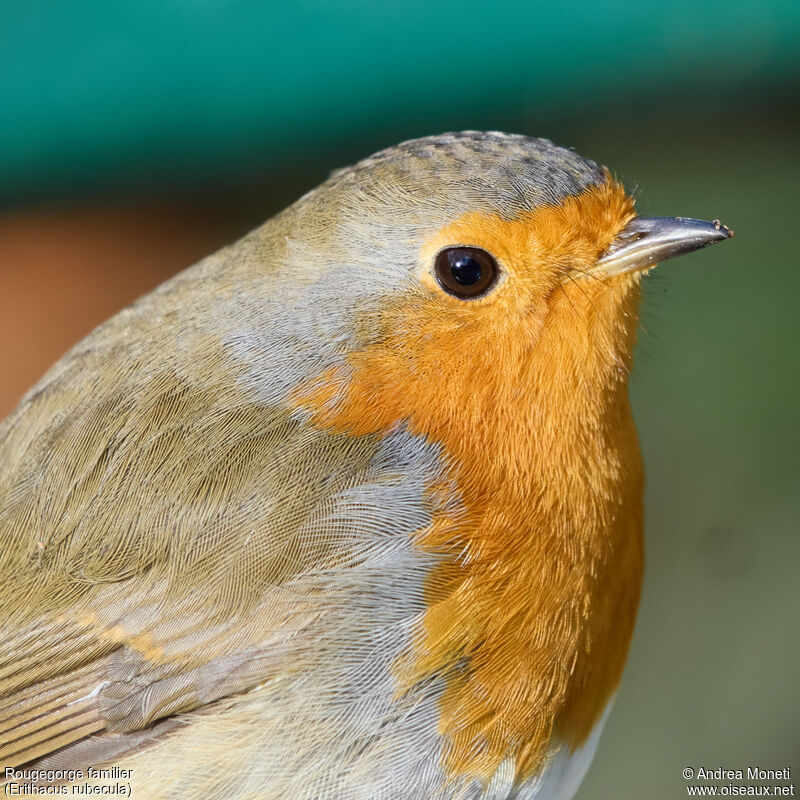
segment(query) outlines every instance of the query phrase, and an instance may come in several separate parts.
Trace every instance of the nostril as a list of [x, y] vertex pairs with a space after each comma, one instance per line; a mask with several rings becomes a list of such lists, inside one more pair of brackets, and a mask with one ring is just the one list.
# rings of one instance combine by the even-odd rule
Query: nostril
[[630, 242], [636, 241], [640, 239], [647, 234], [643, 231], [624, 231], [616, 237], [619, 241]]

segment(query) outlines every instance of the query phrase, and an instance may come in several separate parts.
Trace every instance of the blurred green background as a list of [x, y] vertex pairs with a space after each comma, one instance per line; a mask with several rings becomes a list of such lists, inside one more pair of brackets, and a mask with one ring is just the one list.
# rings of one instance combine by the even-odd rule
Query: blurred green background
[[642, 608], [624, 682], [579, 800], [656, 800], [686, 796], [683, 768], [797, 767], [800, 748], [800, 623], [800, 447], [799, 268], [795, 244], [800, 180], [800, 4], [795, 0], [645, 3], [619, 0], [578, 0], [572, 3], [410, 1], [259, 3], [238, 0], [38, 1], [0, 4], [0, 413], [5, 413], [51, 362], [100, 320], [179, 269], [277, 211], [338, 167], [405, 138], [461, 128], [491, 128], [547, 136], [609, 166], [635, 193], [642, 213], [720, 218], [737, 231], [734, 241], [662, 266], [649, 278], [632, 392], [648, 471], [647, 510], [648, 563]]

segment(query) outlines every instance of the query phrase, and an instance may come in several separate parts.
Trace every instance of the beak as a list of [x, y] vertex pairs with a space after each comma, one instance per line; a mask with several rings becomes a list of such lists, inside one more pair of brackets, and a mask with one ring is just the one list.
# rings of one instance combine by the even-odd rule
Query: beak
[[734, 232], [716, 220], [712, 222], [687, 218], [636, 217], [624, 227], [599, 260], [592, 272], [609, 277], [623, 273], [645, 269], [659, 262], [694, 251], [734, 236]]

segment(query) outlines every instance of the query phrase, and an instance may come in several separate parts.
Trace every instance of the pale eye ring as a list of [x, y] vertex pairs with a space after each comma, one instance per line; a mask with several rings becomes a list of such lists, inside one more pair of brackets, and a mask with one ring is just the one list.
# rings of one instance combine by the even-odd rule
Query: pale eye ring
[[496, 284], [500, 271], [495, 258], [487, 251], [477, 247], [465, 246], [455, 246], [442, 249], [437, 255], [435, 261], [435, 272], [437, 280], [443, 289], [450, 294], [461, 299], [471, 299], [485, 295]]

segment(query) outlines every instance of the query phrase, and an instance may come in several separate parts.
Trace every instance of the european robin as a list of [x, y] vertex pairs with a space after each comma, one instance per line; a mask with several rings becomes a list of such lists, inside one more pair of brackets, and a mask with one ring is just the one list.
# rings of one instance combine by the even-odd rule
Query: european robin
[[642, 276], [657, 262], [730, 237], [717, 221], [636, 217], [632, 200], [604, 168], [546, 140], [496, 133], [466, 132], [408, 141], [339, 172], [252, 233], [180, 274], [99, 327], [52, 368], [0, 428], [0, 763], [6, 783], [121, 785], [138, 798], [310, 800], [572, 798], [586, 770], [621, 676], [639, 598], [642, 569], [642, 464], [627, 392]]

